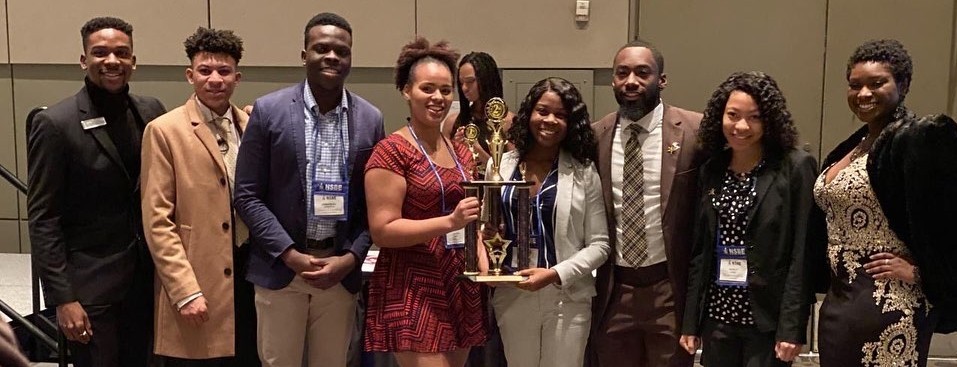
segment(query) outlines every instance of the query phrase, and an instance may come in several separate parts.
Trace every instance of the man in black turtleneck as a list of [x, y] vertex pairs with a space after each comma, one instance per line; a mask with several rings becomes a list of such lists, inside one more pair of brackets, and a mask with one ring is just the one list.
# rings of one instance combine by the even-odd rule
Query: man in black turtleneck
[[29, 226], [34, 266], [41, 278], [46, 305], [56, 308], [58, 324], [68, 340], [74, 366], [147, 366], [152, 334], [152, 263], [144, 242], [141, 223], [139, 184], [141, 138], [145, 123], [166, 112], [158, 99], [129, 94], [128, 82], [136, 65], [132, 47], [132, 26], [119, 18], [101, 17], [88, 21], [81, 29], [84, 52], [80, 57], [80, 64], [87, 74], [84, 87], [76, 94], [37, 114], [28, 141], [29, 192], [28, 197]]

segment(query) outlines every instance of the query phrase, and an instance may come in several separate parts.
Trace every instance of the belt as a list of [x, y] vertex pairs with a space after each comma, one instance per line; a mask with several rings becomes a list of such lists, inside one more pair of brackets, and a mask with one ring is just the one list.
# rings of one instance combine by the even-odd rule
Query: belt
[[667, 262], [662, 262], [648, 266], [635, 268], [619, 266], [614, 266], [615, 280], [616, 282], [639, 287], [648, 286], [659, 282], [668, 278], [668, 273]]
[[324, 250], [325, 249], [332, 248], [334, 245], [334, 237], [328, 237], [322, 240], [306, 239], [306, 247], [310, 249]]

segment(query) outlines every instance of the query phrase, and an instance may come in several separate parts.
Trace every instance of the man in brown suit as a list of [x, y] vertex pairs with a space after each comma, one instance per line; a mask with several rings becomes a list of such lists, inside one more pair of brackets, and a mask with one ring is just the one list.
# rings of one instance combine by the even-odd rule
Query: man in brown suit
[[695, 205], [697, 201], [697, 169], [704, 159], [696, 144], [696, 134], [702, 115], [664, 104], [659, 93], [667, 85], [663, 56], [652, 44], [639, 40], [627, 44], [618, 51], [614, 60], [612, 86], [620, 108], [593, 124], [598, 142], [597, 166], [601, 177], [613, 254], [598, 271], [589, 357], [591, 366], [690, 366], [693, 358], [680, 348], [678, 330], [684, 303], [690, 257]]
[[223, 366], [258, 365], [259, 360], [255, 350], [255, 316], [251, 284], [244, 279], [248, 232], [233, 210], [231, 203], [237, 152], [249, 115], [230, 103], [230, 98], [242, 76], [236, 69], [243, 52], [242, 40], [230, 31], [200, 28], [184, 42], [191, 65], [186, 71], [186, 78], [195, 90], [186, 103], [151, 122], [144, 132], [142, 155], [142, 204], [144, 229], [156, 268], [155, 325], [155, 353], [160, 356], [164, 366]]

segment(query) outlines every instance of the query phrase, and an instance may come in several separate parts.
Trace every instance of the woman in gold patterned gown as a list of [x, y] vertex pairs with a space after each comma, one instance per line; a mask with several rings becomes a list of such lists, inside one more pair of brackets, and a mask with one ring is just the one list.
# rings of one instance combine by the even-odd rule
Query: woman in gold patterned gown
[[830, 269], [817, 272], [831, 278], [818, 280], [827, 289], [819, 324], [821, 366], [925, 366], [931, 337], [934, 331], [953, 332], [957, 323], [957, 271], [951, 263], [957, 259], [954, 225], [957, 221], [957, 127], [949, 117], [942, 115], [918, 118], [902, 104], [911, 82], [912, 63], [907, 51], [895, 40], [868, 41], [858, 47], [848, 62], [847, 73], [848, 88], [847, 99], [850, 110], [866, 125], [837, 147], [824, 161], [824, 170], [814, 186], [815, 198], [827, 222], [826, 245], [819, 246], [816, 260], [823, 265], [825, 257]]

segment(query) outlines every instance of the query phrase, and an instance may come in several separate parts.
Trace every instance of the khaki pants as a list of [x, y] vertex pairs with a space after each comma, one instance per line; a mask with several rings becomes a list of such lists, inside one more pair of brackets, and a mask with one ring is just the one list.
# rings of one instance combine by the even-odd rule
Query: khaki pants
[[264, 367], [295, 367], [304, 366], [313, 367], [330, 366], [341, 367], [347, 365], [347, 354], [355, 323], [356, 296], [350, 293], [340, 284], [325, 290], [320, 290], [309, 285], [297, 275], [287, 287], [277, 290], [273, 290], [255, 286], [255, 300], [257, 319], [257, 342], [259, 354]]

